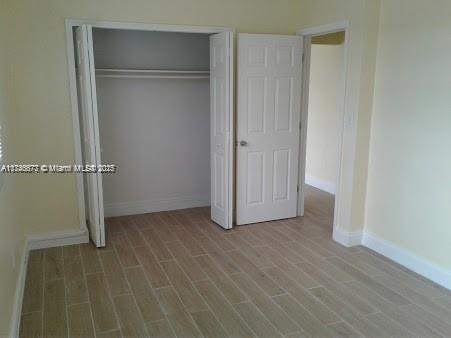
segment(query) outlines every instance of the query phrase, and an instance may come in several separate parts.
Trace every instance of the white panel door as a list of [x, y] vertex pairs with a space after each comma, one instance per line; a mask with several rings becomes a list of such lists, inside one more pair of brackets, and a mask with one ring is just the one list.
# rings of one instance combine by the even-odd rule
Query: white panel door
[[239, 34], [238, 39], [238, 95], [237, 168], [237, 224], [248, 224], [286, 218], [296, 217], [297, 199], [299, 143], [302, 49], [302, 37], [290, 36]]
[[[97, 104], [94, 61], [93, 52], [92, 29], [90, 25], [82, 25], [76, 29], [77, 68], [77, 73], [79, 89], [81, 132], [83, 165], [101, 165]], [[105, 246], [105, 234], [103, 200], [102, 179], [101, 173], [84, 173], [84, 179], [86, 218], [91, 240], [97, 247], [101, 247]]]
[[210, 112], [211, 136], [210, 152], [211, 154], [211, 219], [226, 229], [232, 228], [233, 188], [233, 144], [232, 140], [233, 130], [233, 101], [232, 97], [233, 93], [233, 54], [232, 50], [233, 46], [233, 33], [229, 32], [224, 32], [210, 36], [210, 100], [211, 108]]

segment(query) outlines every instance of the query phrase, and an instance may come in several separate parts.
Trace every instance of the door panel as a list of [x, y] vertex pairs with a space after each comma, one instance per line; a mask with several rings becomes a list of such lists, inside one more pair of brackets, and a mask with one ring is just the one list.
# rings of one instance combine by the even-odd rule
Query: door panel
[[238, 39], [238, 108], [237, 189], [237, 224], [244, 224], [268, 221], [296, 216], [298, 174], [301, 82], [302, 42], [300, 37], [290, 36], [240, 34]]
[[233, 155], [232, 132], [233, 128], [232, 107], [232, 95], [233, 91], [232, 82], [232, 59], [230, 58], [233, 41], [233, 35], [229, 32], [225, 32], [210, 36], [210, 82], [211, 120], [211, 219], [226, 229], [232, 228], [233, 160]]
[[289, 198], [289, 193], [290, 175], [291, 149], [280, 149], [274, 151], [273, 163], [274, 167], [273, 174], [273, 201], [287, 201]]
[[275, 131], [282, 132], [290, 132], [292, 124], [291, 120], [292, 118], [291, 109], [292, 105], [293, 85], [293, 78], [276, 78], [275, 81]]
[[247, 120], [248, 124], [248, 133], [263, 133], [265, 129], [266, 101], [265, 100], [267, 84], [266, 86], [266, 79], [263, 77], [250, 77], [248, 80], [248, 116]]
[[264, 202], [264, 184], [265, 172], [264, 174], [265, 153], [260, 151], [256, 151], [247, 153], [247, 165], [248, 163], [247, 178], [248, 182], [247, 187], [247, 202], [249, 205], [254, 204], [260, 204]]
[[[76, 29], [77, 69], [77, 79], [79, 91], [81, 131], [82, 149], [82, 159], [83, 165], [101, 165], [100, 151], [99, 131], [96, 92], [94, 58], [93, 59], [92, 28], [88, 25], [82, 25]], [[105, 236], [102, 183], [102, 177], [100, 173], [84, 173], [85, 197], [85, 205], [87, 222], [90, 238], [97, 247], [101, 247], [105, 246]]]

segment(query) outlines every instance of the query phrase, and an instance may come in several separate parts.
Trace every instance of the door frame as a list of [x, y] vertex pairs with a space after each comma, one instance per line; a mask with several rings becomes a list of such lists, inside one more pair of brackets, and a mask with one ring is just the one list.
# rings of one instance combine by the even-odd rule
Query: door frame
[[[345, 32], [344, 52], [342, 85], [340, 97], [342, 98], [339, 109], [342, 115], [342, 126], [339, 133], [339, 158], [337, 178], [335, 184], [335, 198], [333, 227], [334, 239], [340, 224], [349, 224], [351, 212], [352, 192], [352, 188], [353, 184], [352, 180], [345, 181], [344, 176], [352, 175], [354, 166], [355, 158], [354, 150], [357, 136], [352, 130], [356, 128], [357, 116], [350, 116], [353, 112], [348, 108], [349, 104], [347, 97], [347, 93], [349, 56], [349, 21], [341, 21], [334, 23], [320, 26], [316, 26], [300, 30], [296, 34], [303, 37], [304, 49], [304, 61], [302, 66], [301, 123], [300, 140], [299, 169], [298, 216], [304, 216], [305, 186], [306, 148], [308, 117], [309, 89], [311, 61], [311, 37], [343, 31]], [[342, 161], [342, 156], [345, 151], [353, 155], [351, 161]]]
[[[85, 24], [91, 25], [94, 28], [149, 31], [191, 33], [197, 33], [212, 34], [224, 32], [230, 32], [235, 36], [235, 29], [228, 27], [204, 26], [173, 25], [167, 24], [138, 23], [126, 22], [103, 21], [79, 19], [65, 19], [66, 47], [68, 67], [69, 85], [72, 117], [74, 146], [75, 164], [82, 164], [82, 158], [78, 101], [74, 48], [74, 39], [73, 28]], [[229, 142], [229, 149], [231, 162], [228, 169], [228, 173], [230, 181], [229, 200], [231, 208], [233, 208], [234, 194], [234, 183], [233, 176], [235, 163], [234, 162], [234, 131], [235, 127], [234, 120], [234, 93], [233, 89], [234, 81], [234, 54], [232, 45], [229, 55], [230, 71], [230, 88], [229, 103], [231, 124]], [[88, 231], [87, 225], [85, 219], [85, 203], [83, 177], [83, 173], [76, 173], [76, 180], [79, 210], [80, 229], [83, 231]]]

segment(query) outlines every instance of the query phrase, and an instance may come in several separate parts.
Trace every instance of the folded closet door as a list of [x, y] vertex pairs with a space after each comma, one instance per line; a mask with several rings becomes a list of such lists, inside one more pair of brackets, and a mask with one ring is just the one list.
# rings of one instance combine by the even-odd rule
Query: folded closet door
[[248, 224], [292, 217], [296, 217], [298, 172], [301, 81], [302, 47], [301, 37], [291, 36], [240, 34], [238, 40], [238, 128], [237, 136], [239, 144], [237, 150], [237, 224]]
[[[81, 129], [82, 149], [82, 155], [83, 165], [101, 165], [99, 137], [99, 132], [94, 64], [92, 34], [92, 28], [88, 25], [82, 25], [76, 29], [77, 56], [78, 70], [77, 74], [79, 87]], [[105, 246], [105, 233], [103, 203], [102, 177], [99, 172], [84, 173], [85, 202], [87, 223], [91, 239], [97, 247], [101, 247]]]
[[226, 229], [232, 228], [233, 160], [232, 127], [233, 126], [232, 97], [232, 73], [233, 69], [232, 64], [232, 52], [233, 36], [231, 32], [224, 32], [210, 36], [210, 100], [211, 108], [210, 112], [211, 130], [211, 214], [212, 220]]

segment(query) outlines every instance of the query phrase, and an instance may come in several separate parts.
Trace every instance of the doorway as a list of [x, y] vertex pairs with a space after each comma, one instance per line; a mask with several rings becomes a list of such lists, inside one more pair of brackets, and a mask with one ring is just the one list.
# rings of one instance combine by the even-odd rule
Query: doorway
[[[298, 32], [304, 39], [304, 54], [302, 92], [300, 151], [298, 210], [298, 216], [305, 216], [305, 206], [314, 204], [314, 200], [319, 198], [324, 206], [322, 216], [327, 227], [332, 228], [334, 235], [341, 218], [349, 212], [350, 206], [345, 200], [344, 192], [350, 188], [343, 183], [343, 172], [347, 173], [349, 169], [341, 160], [344, 149], [348, 150], [348, 144], [344, 142], [344, 138], [353, 139], [345, 125], [346, 97], [348, 22], [339, 23], [311, 28]], [[310, 198], [311, 202], [306, 200]]]
[[[312, 37], [311, 44], [309, 93], [305, 171], [305, 182], [306, 192], [305, 196], [306, 210], [306, 216], [314, 216], [318, 214], [318, 205], [323, 205], [322, 219], [318, 221], [332, 231], [333, 219], [333, 207], [338, 176], [340, 148], [340, 139], [343, 117], [341, 106], [342, 83], [344, 64], [344, 50], [345, 32], [338, 32]], [[321, 196], [322, 204], [318, 200], [318, 196]]]

